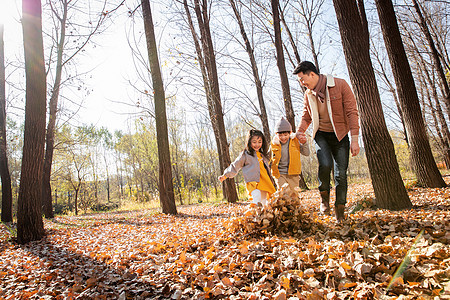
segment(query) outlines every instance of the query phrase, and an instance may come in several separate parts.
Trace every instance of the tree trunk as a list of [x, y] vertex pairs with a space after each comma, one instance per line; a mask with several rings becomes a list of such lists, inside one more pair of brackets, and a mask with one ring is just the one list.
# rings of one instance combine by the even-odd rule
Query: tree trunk
[[94, 162], [93, 163], [92, 165], [93, 169], [93, 174], [94, 194], [94, 198], [97, 203], [98, 203], [98, 175], [96, 173], [96, 166]]
[[26, 94], [24, 140], [20, 184], [18, 202], [17, 225], [17, 238], [19, 243], [23, 244], [32, 241], [41, 239], [45, 234], [42, 216], [42, 203], [41, 199], [42, 187], [42, 179], [44, 152], [46, 116], [46, 77], [44, 59], [42, 31], [41, 4], [41, 0], [23, 0], [22, 8], [23, 12], [22, 20], [24, 44], [26, 83]]
[[[418, 67], [425, 76], [422, 80], [426, 79], [428, 81], [423, 83], [425, 87], [427, 98], [429, 102], [429, 106], [432, 108], [431, 112], [434, 118], [435, 126], [439, 136], [442, 149], [442, 154], [444, 158], [446, 165], [447, 170], [450, 166], [450, 132], [439, 100], [438, 93], [436, 88], [435, 79], [435, 74], [431, 75], [427, 68], [427, 66], [417, 47], [414, 47], [420, 60], [420, 63], [418, 63]], [[432, 103], [432, 99], [434, 100], [435, 108], [434, 108]], [[440, 129], [438, 124], [442, 127]], [[431, 90], [431, 96], [430, 93], [430, 88]]]
[[[183, 2], [188, 19], [190, 29], [193, 37], [198, 59], [202, 74], [206, 95], [209, 113], [216, 141], [217, 148], [219, 156], [219, 163], [221, 170], [224, 170], [231, 162], [225, 128], [223, 119], [223, 115], [218, 81], [217, 70], [214, 51], [210, 32], [207, 5], [205, 0], [201, 6], [198, 0], [194, 0], [194, 8], [198, 22], [200, 31], [200, 45], [190, 14], [186, 0]], [[231, 178], [222, 183], [224, 196], [229, 203], [235, 203], [238, 198], [235, 184], [235, 180]]]
[[[187, 2], [188, 1], [184, 0], [183, 3], [187, 17], [188, 22], [191, 33], [194, 43], [201, 72], [205, 91], [207, 100], [207, 105], [211, 123], [215, 138], [216, 144], [217, 149], [219, 157], [219, 164], [221, 171], [228, 166], [223, 165], [222, 154], [222, 149], [220, 145], [220, 135], [218, 131], [217, 120], [214, 116], [214, 104], [212, 100], [210, 84], [207, 71], [206, 62], [204, 58], [201, 46], [196, 32], [193, 23]], [[227, 182], [222, 182], [223, 190], [223, 195], [225, 199], [228, 199], [227, 192]], [[235, 184], [233, 177], [232, 179], [233, 185]]]
[[285, 64], [283, 49], [283, 44], [281, 34], [280, 18], [279, 9], [279, 0], [271, 0], [275, 41], [276, 55], [277, 64], [279, 71], [282, 86], [283, 100], [285, 108], [287, 120], [290, 122], [293, 129], [295, 128], [295, 116], [293, 108], [292, 103], [290, 92], [290, 88], [287, 74]]
[[354, 89], [360, 115], [362, 133], [369, 169], [376, 198], [376, 205], [381, 208], [397, 210], [410, 208], [412, 205], [403, 183], [396, 158], [393, 144], [388, 132], [385, 121], [375, 76], [370, 58], [368, 29], [362, 0], [358, 0], [358, 4], [353, 0], [333, 0], [350, 77]]
[[75, 211], [75, 215], [78, 215], [78, 198], [80, 186], [78, 186], [75, 190], [74, 205]]
[[313, 37], [314, 37], [313, 28], [314, 24], [321, 13], [322, 7], [325, 1], [323, 0], [315, 0], [311, 1], [300, 1], [299, 6], [300, 4], [301, 10], [301, 15], [305, 20], [309, 42], [311, 49], [311, 53], [313, 57], [314, 63], [319, 73], [320, 73], [320, 69], [318, 57], [318, 52], [315, 45]]
[[[315, 45], [313, 37], [313, 26], [312, 22], [310, 18], [308, 18], [307, 22], [307, 26], [308, 37], [311, 49], [311, 53], [313, 57], [314, 63], [316, 67], [318, 72], [320, 73], [320, 67], [318, 59], [318, 55], [315, 48], [316, 48]], [[301, 5], [308, 5], [303, 2], [302, 2]], [[306, 11], [305, 14], [306, 16]]]
[[398, 91], [399, 100], [403, 117], [408, 134], [408, 141], [411, 151], [411, 162], [416, 175], [418, 184], [425, 187], [435, 188], [440, 187], [445, 187], [446, 185], [438, 169], [434, 159], [426, 132], [417, 92], [409, 63], [403, 45], [393, 5], [391, 0], [375, 0], [385, 43], [391, 66]]
[[172, 176], [172, 172], [169, 145], [165, 99], [165, 93], [161, 73], [159, 61], [150, 4], [148, 0], [142, 0], [142, 6], [146, 39], [152, 80], [153, 84], [155, 107], [155, 113], [157, 137], [159, 165], [159, 186], [160, 200], [163, 213], [176, 215], [177, 211], [175, 203]]
[[271, 137], [270, 132], [268, 120], [267, 113], [263, 96], [263, 89], [261, 81], [259, 74], [258, 68], [254, 54], [254, 50], [250, 43], [240, 14], [237, 8], [234, 0], [230, 0], [231, 5], [239, 26], [241, 34], [245, 44], [245, 48], [250, 60], [254, 80], [256, 87], [257, 95], [260, 108], [259, 116], [262, 124], [264, 135], [268, 143], [271, 141]]
[[387, 73], [385, 70], [382, 59], [380, 59], [379, 54], [378, 52], [374, 51], [374, 55], [378, 63], [381, 70], [377, 72], [384, 78], [385, 83], [389, 88], [389, 92], [391, 93], [393, 98], [396, 105], [397, 110], [402, 126], [403, 130], [403, 134], [407, 143], [408, 143], [407, 133], [404, 120], [399, 101], [398, 100], [397, 93], [396, 89], [393, 84], [389, 78]]
[[110, 200], [110, 178], [108, 174], [107, 177], [107, 182], [106, 186], [107, 192], [107, 201], [109, 204]]
[[[223, 116], [219, 85], [215, 55], [209, 24], [209, 14], [207, 6], [207, 0], [203, 0], [201, 5], [199, 5], [199, 0], [194, 0], [196, 12], [200, 30], [204, 56], [205, 57], [207, 73], [210, 83], [211, 98], [214, 109], [214, 117], [217, 121], [218, 139], [222, 154], [221, 153], [223, 167], [222, 170], [232, 163], [229, 154], [229, 149]], [[238, 198], [234, 179], [225, 181], [225, 188], [228, 202], [232, 203], [236, 202]]]
[[2, 189], [2, 198], [1, 221], [4, 222], [13, 222], [12, 205], [12, 196], [11, 179], [8, 164], [6, 130], [6, 86], [4, 55], [4, 41], [3, 37], [4, 27], [0, 22], [0, 173]]
[[[275, 41], [276, 55], [277, 64], [279, 71], [281, 81], [283, 96], [283, 100], [285, 108], [286, 113], [286, 117], [295, 132], [295, 114], [294, 112], [291, 98], [289, 82], [286, 70], [284, 55], [283, 50], [283, 44], [281, 36], [280, 16], [279, 9], [279, 0], [271, 0], [273, 18], [274, 30]], [[304, 189], [308, 189], [306, 183], [302, 174], [300, 174], [300, 179], [299, 184], [300, 188]]]
[[405, 124], [404, 117], [402, 113], [400, 104], [397, 96], [397, 92], [395, 89], [391, 88], [390, 91], [392, 93], [397, 110], [399, 114], [403, 130], [404, 138], [408, 145], [409, 147], [408, 133]]
[[46, 135], [46, 146], [44, 162], [43, 177], [43, 187], [42, 191], [43, 211], [45, 218], [53, 218], [54, 216], [52, 205], [52, 196], [50, 180], [51, 176], [51, 171], [53, 159], [56, 118], [62, 73], [63, 61], [62, 63], [65, 38], [65, 34], [67, 15], [67, 0], [64, 0], [63, 5], [63, 15], [60, 19], [61, 30], [59, 40], [57, 43], [57, 62], [55, 75], [55, 79], [49, 105], [49, 118]]
[[439, 54], [432, 37], [430, 32], [426, 21], [418, 4], [417, 0], [412, 0], [419, 20], [419, 24], [424, 34], [429, 46], [431, 51], [431, 55], [435, 69], [438, 75], [442, 88], [444, 92], [445, 104], [446, 104], [447, 114], [450, 115], [450, 88], [446, 78], [445, 73], [443, 69], [439, 58]]
[[290, 63], [296, 64], [294, 66], [294, 67], [300, 63], [301, 61], [300, 55], [299, 54], [298, 49], [295, 43], [294, 38], [290, 29], [285, 19], [283, 10], [281, 9], [279, 9], [280, 17], [280, 19], [283, 24], [289, 39], [289, 41], [293, 50], [296, 61], [295, 63], [293, 62]]

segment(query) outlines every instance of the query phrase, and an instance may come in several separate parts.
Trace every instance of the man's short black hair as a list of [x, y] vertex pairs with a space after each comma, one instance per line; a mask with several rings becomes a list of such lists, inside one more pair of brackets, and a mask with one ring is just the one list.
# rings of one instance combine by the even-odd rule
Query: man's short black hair
[[314, 72], [315, 74], [319, 74], [317, 69], [315, 65], [312, 62], [308, 61], [303, 61], [294, 69], [293, 74], [296, 75], [301, 72], [301, 73], [305, 74], [309, 74], [310, 72]]

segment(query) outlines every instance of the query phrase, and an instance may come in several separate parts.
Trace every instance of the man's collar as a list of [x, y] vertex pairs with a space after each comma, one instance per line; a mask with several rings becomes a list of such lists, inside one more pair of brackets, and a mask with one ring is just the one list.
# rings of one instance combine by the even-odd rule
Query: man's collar
[[335, 82], [334, 77], [330, 74], [325, 75], [327, 76], [327, 86], [329, 87], [333, 87], [335, 86]]

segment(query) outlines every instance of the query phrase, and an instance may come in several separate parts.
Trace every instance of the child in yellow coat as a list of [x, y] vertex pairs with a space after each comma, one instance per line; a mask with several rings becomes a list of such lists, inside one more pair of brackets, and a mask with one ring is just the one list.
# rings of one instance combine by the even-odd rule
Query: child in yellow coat
[[302, 140], [302, 144], [298, 139], [294, 133], [292, 133], [292, 128], [290, 123], [285, 118], [281, 118], [274, 128], [276, 133], [272, 140], [271, 146], [272, 154], [272, 160], [271, 164], [272, 174], [277, 181], [278, 187], [282, 187], [286, 182], [293, 193], [296, 187], [299, 187], [299, 183], [301, 171], [301, 154], [308, 156], [310, 153], [307, 140]]
[[235, 177], [241, 168], [242, 170], [248, 194], [253, 203], [257, 204], [258, 203], [265, 205], [267, 204], [267, 200], [276, 190], [269, 166], [269, 148], [262, 131], [252, 129], [249, 133], [245, 150], [241, 152], [239, 156], [224, 172], [218, 179], [223, 182], [225, 179]]

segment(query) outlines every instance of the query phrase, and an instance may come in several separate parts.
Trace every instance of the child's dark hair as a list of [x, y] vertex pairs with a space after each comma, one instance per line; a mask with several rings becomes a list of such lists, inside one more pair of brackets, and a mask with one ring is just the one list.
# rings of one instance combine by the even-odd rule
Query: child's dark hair
[[251, 146], [251, 141], [253, 137], [261, 137], [262, 141], [262, 145], [259, 151], [264, 156], [268, 159], [269, 155], [268, 151], [269, 151], [267, 142], [264, 135], [260, 130], [252, 129], [249, 132], [247, 140], [247, 144], [246, 148], [247, 152], [253, 156], [255, 155], [255, 151], [254, 150]]

